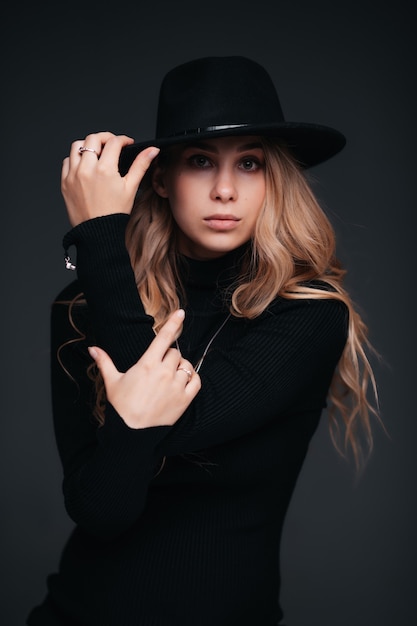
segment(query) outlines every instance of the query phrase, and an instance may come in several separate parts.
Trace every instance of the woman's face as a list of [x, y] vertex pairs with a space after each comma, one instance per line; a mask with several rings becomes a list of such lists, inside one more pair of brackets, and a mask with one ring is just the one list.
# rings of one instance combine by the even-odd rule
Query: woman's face
[[208, 259], [218, 257], [242, 245], [250, 239], [254, 231], [255, 224], [265, 199], [265, 157], [258, 137], [229, 137], [206, 140], [177, 148], [171, 157], [169, 166], [165, 169], [156, 168], [153, 180], [154, 189], [161, 196], [168, 199], [174, 219], [179, 229], [179, 249], [181, 253], [196, 259]]

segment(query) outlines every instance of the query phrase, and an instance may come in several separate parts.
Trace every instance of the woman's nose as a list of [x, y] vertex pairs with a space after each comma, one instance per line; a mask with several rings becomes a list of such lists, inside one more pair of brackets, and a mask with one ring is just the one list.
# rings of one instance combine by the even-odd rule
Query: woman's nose
[[220, 200], [222, 202], [226, 202], [236, 200], [237, 196], [237, 190], [235, 180], [232, 172], [227, 168], [221, 168], [217, 173], [214, 182], [211, 194], [212, 199], [216, 200]]

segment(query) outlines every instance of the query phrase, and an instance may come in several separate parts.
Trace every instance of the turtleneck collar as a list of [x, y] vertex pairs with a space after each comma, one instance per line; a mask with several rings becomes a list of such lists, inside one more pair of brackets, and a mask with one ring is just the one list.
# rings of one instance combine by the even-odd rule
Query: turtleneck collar
[[248, 243], [233, 250], [220, 257], [209, 260], [198, 260], [182, 255], [179, 256], [179, 270], [184, 286], [213, 287], [225, 287], [229, 285], [236, 279], [239, 274], [243, 257], [249, 245]]

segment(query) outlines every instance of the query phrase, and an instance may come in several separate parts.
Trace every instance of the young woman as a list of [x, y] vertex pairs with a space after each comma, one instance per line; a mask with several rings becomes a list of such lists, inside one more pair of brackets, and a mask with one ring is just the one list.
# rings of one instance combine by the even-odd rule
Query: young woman
[[[129, 137], [102, 132], [74, 142], [62, 169], [62, 188], [72, 228], [64, 239], [66, 266], [79, 274], [60, 294], [52, 308], [52, 390], [55, 431], [64, 474], [63, 486], [66, 508], [76, 525], [62, 555], [59, 572], [48, 577], [48, 596], [28, 617], [29, 626], [274, 626], [281, 624], [279, 556], [281, 533], [287, 508], [311, 439], [327, 402], [334, 441], [342, 452], [350, 449], [357, 464], [361, 461], [360, 433], [371, 446], [369, 384], [374, 379], [366, 355], [366, 329], [343, 286], [344, 271], [335, 257], [334, 232], [306, 180], [305, 169], [335, 155], [346, 143], [342, 134], [328, 127], [285, 121], [273, 83], [264, 68], [244, 57], [218, 57], [193, 60], [169, 71], [161, 85], [156, 138], [136, 145]], [[76, 246], [76, 259], [70, 259], [70, 246]]]

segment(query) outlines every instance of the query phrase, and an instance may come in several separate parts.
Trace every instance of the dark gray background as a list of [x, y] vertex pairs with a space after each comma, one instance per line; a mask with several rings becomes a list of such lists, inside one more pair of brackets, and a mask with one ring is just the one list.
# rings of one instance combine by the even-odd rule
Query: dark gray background
[[282, 548], [283, 604], [289, 626], [398, 626], [411, 624], [415, 600], [416, 466], [413, 453], [417, 431], [415, 405], [415, 337], [411, 306], [414, 274], [415, 98], [414, 32], [409, 3], [272, 2], [151, 3], [146, 9], [132, 3], [111, 3], [108, 8], [91, 3], [17, 4], [8, 8], [2, 19], [2, 193], [1, 260], [2, 282], [2, 377], [1, 464], [2, 537], [0, 622], [6, 626], [22, 626], [29, 608], [44, 596], [46, 575], [54, 570], [71, 525], [64, 511], [61, 493], [61, 472], [52, 433], [48, 370], [49, 305], [56, 292], [73, 277], [64, 269], [61, 239], [69, 226], [59, 188], [61, 162], [73, 140], [93, 131], [110, 130], [142, 139], [153, 136], [157, 92], [162, 75], [172, 66], [200, 55], [245, 54], [264, 64], [277, 84], [286, 119], [330, 124], [346, 133], [349, 143], [342, 154], [313, 170], [317, 192], [334, 223], [339, 239], [338, 253], [348, 269], [347, 283], [371, 330], [371, 340], [384, 359], [373, 360], [379, 385], [382, 413], [390, 437], [375, 427], [375, 451], [363, 476], [357, 482], [351, 467], [340, 460], [332, 448], [324, 418], [303, 471], [288, 516]]

